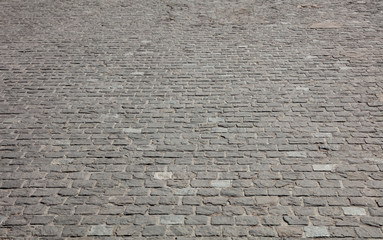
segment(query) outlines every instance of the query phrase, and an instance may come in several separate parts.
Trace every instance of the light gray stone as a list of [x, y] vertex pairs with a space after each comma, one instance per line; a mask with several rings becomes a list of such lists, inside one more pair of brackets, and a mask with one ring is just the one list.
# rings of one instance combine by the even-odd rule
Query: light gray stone
[[179, 189], [175, 189], [174, 194], [174, 195], [179, 196], [194, 196], [196, 194], [197, 190], [198, 189], [192, 188], [183, 188]]
[[354, 207], [342, 207], [344, 214], [344, 215], [348, 216], [352, 215], [350, 216], [362, 216], [366, 215], [366, 210], [364, 208]]
[[335, 167], [335, 165], [331, 165], [327, 164], [325, 165], [313, 165], [313, 170], [315, 171], [324, 172], [333, 171]]
[[161, 216], [160, 221], [161, 224], [166, 225], [178, 225], [183, 224], [184, 220], [184, 218], [183, 216], [173, 215], [171, 216]]
[[323, 226], [308, 226], [304, 227], [304, 232], [305, 230], [306, 237], [312, 238], [321, 237], [329, 237], [330, 235], [330, 234], [327, 227]]
[[5, 216], [0, 216], [0, 225], [4, 222], [6, 222], [4, 221], [8, 218]]
[[124, 131], [124, 133], [141, 133], [142, 131], [142, 129], [132, 128], [126, 128], [122, 131]]
[[287, 156], [290, 157], [303, 158], [307, 157], [307, 156], [306, 152], [300, 151], [290, 151], [292, 152], [287, 152]]
[[210, 187], [221, 188], [226, 188], [231, 186], [231, 180], [212, 180], [210, 185], [212, 186]]
[[332, 136], [332, 134], [330, 133], [316, 133], [315, 132], [314, 137], [319, 138], [331, 138]]
[[172, 178], [173, 174], [172, 172], [157, 172], [155, 173], [154, 174], [154, 178], [156, 179], [163, 180], [167, 180]]

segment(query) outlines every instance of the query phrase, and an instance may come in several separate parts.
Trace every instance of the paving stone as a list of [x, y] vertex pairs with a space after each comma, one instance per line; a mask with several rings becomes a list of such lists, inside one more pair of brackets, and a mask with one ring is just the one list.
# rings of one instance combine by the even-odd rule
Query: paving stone
[[283, 220], [286, 222], [290, 225], [306, 225], [306, 227], [309, 223], [308, 218], [306, 217], [286, 216], [285, 217], [284, 215]]
[[178, 226], [170, 226], [167, 230], [166, 236], [189, 236], [191, 235], [193, 231], [192, 227]]
[[176, 225], [183, 224], [184, 220], [184, 217], [182, 216], [161, 216], [160, 221], [161, 224], [166, 225]]
[[358, 237], [363, 238], [376, 238], [381, 239], [383, 236], [383, 235], [380, 229], [379, 228], [367, 227], [357, 227], [356, 229], [355, 227], [356, 234], [357, 232]]
[[82, 237], [86, 236], [86, 235], [88, 231], [88, 227], [74, 226], [65, 226], [63, 230], [62, 235], [64, 237]]
[[364, 208], [352, 207], [342, 207], [343, 211], [346, 216], [350, 216], [351, 214], [351, 216], [366, 215], [366, 212]]
[[235, 220], [231, 217], [223, 216], [212, 216], [211, 219], [211, 225], [233, 225], [234, 221]]
[[334, 170], [335, 166], [333, 165], [313, 165], [313, 169], [314, 171], [325, 172], [330, 172]]
[[327, 227], [321, 226], [305, 226], [304, 229], [306, 237], [312, 238], [323, 237], [329, 237], [330, 235], [330, 234]]
[[34, 236], [45, 237], [56, 237], [60, 235], [62, 230], [62, 228], [61, 227], [51, 226], [39, 226], [38, 228], [37, 226], [33, 234]]
[[192, 188], [183, 188], [181, 189], [176, 189], [174, 193], [174, 195], [179, 196], [194, 196], [196, 193], [196, 189]]
[[277, 227], [277, 232], [279, 237], [284, 238], [288, 237], [289, 238], [294, 237], [298, 237], [296, 238], [302, 237], [303, 232], [303, 228], [299, 227], [293, 227], [289, 226], [287, 227]]
[[262, 237], [266, 238], [271, 237], [276, 237], [277, 235], [277, 234], [273, 228], [269, 227], [254, 227], [249, 230], [249, 234], [252, 236], [257, 237]]
[[381, 238], [383, 195], [382, 121], [383, 93], [381, 59], [383, 59], [381, 1], [321, 1], [317, 3], [297, 3], [293, 1], [159, 1], [155, 0], [137, 1], [25, 1], [2, 0], [1, 4], [0, 75], [0, 239], [62, 239], [66, 238], [139, 239], [272, 239], [329, 238]]
[[205, 216], [186, 216], [185, 219], [185, 224], [188, 225], [206, 225], [208, 220], [209, 219]]
[[118, 227], [117, 226], [116, 235], [119, 236], [139, 236], [142, 230], [142, 228], [141, 226], [127, 225], [122, 225]]
[[220, 227], [208, 226], [196, 226], [195, 233], [196, 237], [211, 237], [220, 236], [222, 231]]
[[226, 188], [231, 186], [231, 180], [212, 180], [211, 183], [211, 187], [220, 188]]
[[103, 226], [99, 225], [101, 226], [91, 226], [91, 227], [88, 233], [88, 236], [111, 236], [113, 233], [114, 227], [112, 226]]
[[6, 221], [7, 217], [5, 216], [0, 216], [0, 225]]
[[345, 228], [347, 227], [341, 228], [337, 228], [333, 227], [331, 228], [330, 229], [330, 233], [331, 237], [336, 238], [356, 238], [357, 236], [355, 231], [354, 228]]
[[249, 226], [255, 226], [259, 224], [259, 221], [257, 217], [255, 216], [236, 216], [235, 219], [236, 225]]
[[125, 214], [128, 215], [143, 214], [147, 211], [147, 207], [145, 206], [140, 206], [130, 205], [132, 206], [127, 206], [125, 210]]
[[154, 173], [154, 178], [157, 179], [164, 180], [171, 179], [173, 174], [170, 172], [158, 172]]
[[145, 226], [142, 232], [142, 236], [144, 237], [157, 236], [163, 236], [165, 235], [166, 227], [164, 226]]

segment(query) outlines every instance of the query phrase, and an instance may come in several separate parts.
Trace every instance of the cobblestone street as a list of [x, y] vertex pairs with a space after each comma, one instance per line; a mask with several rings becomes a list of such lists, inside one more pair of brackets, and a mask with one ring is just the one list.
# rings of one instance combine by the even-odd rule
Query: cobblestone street
[[336, 239], [383, 239], [383, 0], [318, 0], [276, 1], [258, 0], [65, 0], [0, 0], [0, 239], [104, 239], [108, 240], [127, 239], [210, 239], [214, 240], [331, 238]]

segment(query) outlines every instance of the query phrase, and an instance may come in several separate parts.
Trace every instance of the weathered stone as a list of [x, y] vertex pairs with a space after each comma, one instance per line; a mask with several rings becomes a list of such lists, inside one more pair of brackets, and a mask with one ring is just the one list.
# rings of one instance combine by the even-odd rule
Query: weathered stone
[[185, 224], [188, 225], [206, 225], [208, 220], [209, 219], [205, 216], [186, 216], [185, 219]]
[[323, 172], [330, 172], [334, 170], [335, 166], [336, 165], [331, 165], [328, 164], [324, 165], [313, 165], [313, 169], [314, 171]]
[[177, 189], [174, 191], [174, 195], [179, 196], [194, 196], [196, 194], [197, 190], [193, 188], [183, 188], [181, 189]]
[[138, 236], [142, 230], [142, 228], [141, 226], [127, 225], [122, 225], [117, 228], [116, 233], [117, 236]]
[[60, 235], [62, 230], [62, 227], [50, 226], [39, 226], [38, 228], [37, 226], [34, 232], [35, 237], [36, 236], [45, 237], [56, 237]]
[[142, 236], [144, 237], [157, 236], [163, 236], [165, 235], [166, 227], [164, 226], [145, 226], [142, 232]]
[[251, 226], [255, 226], [259, 224], [258, 218], [255, 216], [236, 216], [235, 219], [236, 225]]
[[292, 226], [282, 227], [281, 226], [276, 228], [277, 230], [278, 236], [282, 238], [297, 237], [302, 237], [303, 232], [303, 228], [299, 227], [290, 227]]
[[329, 237], [330, 235], [327, 227], [321, 226], [305, 226], [304, 229], [306, 237], [312, 238], [323, 237]]
[[196, 237], [209, 237], [220, 236], [221, 234], [221, 228], [217, 227], [209, 226], [197, 226], [195, 230], [195, 233]]
[[277, 235], [277, 234], [273, 228], [269, 227], [252, 227], [254, 228], [250, 228], [249, 233], [251, 236], [258, 237], [266, 237], [264, 238], [271, 237], [276, 237]]
[[211, 183], [211, 187], [220, 188], [226, 188], [231, 186], [231, 180], [212, 180]]
[[382, 231], [378, 228], [372, 227], [359, 227], [355, 228], [357, 235], [361, 238], [370, 238], [368, 239], [375, 238], [382, 239], [383, 237]]
[[233, 225], [234, 222], [232, 217], [222, 216], [212, 216], [211, 219], [211, 225]]
[[113, 226], [103, 226], [99, 225], [101, 226], [91, 226], [90, 230], [88, 234], [90, 236], [112, 236], [114, 228]]
[[364, 208], [352, 207], [342, 207], [343, 211], [346, 216], [357, 216], [366, 215], [366, 212]]
[[170, 172], [157, 172], [155, 173], [154, 174], [154, 178], [157, 179], [162, 180], [166, 180], [171, 179], [173, 174]]
[[311, 25], [310, 26], [311, 29], [334, 29], [341, 28], [342, 26], [342, 24], [335, 22], [327, 21], [323, 21], [325, 22], [318, 22]]
[[179, 216], [173, 215], [175, 216], [161, 216], [160, 221], [161, 224], [166, 225], [178, 225], [183, 224], [184, 220], [184, 217], [183, 216]]
[[86, 235], [88, 231], [88, 227], [74, 226], [65, 226], [63, 231], [62, 234], [63, 237], [82, 237], [86, 236]]

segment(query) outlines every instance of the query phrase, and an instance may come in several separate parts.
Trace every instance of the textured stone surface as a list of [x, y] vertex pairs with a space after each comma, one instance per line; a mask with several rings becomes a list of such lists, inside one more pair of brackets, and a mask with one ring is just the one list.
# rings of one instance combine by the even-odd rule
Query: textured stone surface
[[308, 227], [304, 227], [304, 229], [306, 237], [311, 238], [325, 237], [329, 237], [330, 235], [327, 227], [321, 226], [306, 226]]
[[114, 226], [91, 226], [90, 230], [88, 234], [90, 236], [108, 236], [112, 235]]
[[250, 0], [225, 1], [169, 0], [21, 1], [3, 0], [0, 4], [0, 196], [0, 239], [170, 239], [276, 239], [323, 238], [382, 239], [383, 155], [383, 42], [383, 1], [272, 1]]
[[353, 215], [355, 216], [366, 215], [366, 212], [364, 208], [352, 207], [342, 207], [343, 211], [346, 216]]

